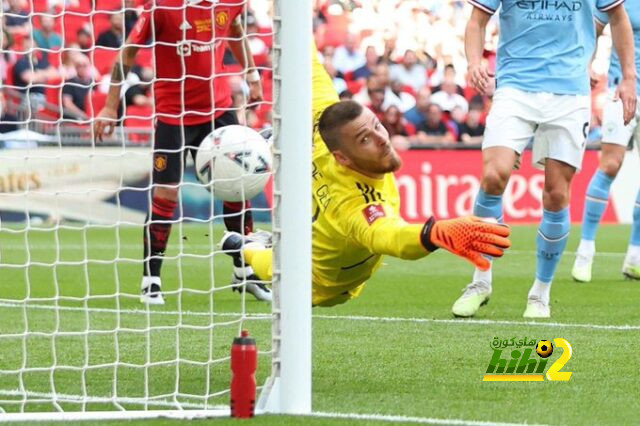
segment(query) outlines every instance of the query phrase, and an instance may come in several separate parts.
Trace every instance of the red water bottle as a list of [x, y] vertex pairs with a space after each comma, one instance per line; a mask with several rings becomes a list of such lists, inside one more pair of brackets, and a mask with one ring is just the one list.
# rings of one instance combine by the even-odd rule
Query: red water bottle
[[230, 389], [230, 400], [231, 416], [238, 418], [246, 418], [253, 417], [256, 394], [256, 388], [255, 373], [257, 366], [257, 350], [255, 339], [250, 338], [247, 330], [242, 330], [240, 337], [234, 338], [233, 344], [231, 350], [231, 367], [232, 375]]

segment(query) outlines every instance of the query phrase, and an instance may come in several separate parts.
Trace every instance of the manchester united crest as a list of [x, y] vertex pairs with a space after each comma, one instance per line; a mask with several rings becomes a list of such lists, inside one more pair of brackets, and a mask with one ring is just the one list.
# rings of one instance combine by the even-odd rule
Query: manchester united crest
[[167, 166], [167, 155], [157, 154], [154, 157], [154, 168], [157, 172], [161, 172], [165, 170]]
[[226, 27], [227, 24], [229, 20], [229, 13], [227, 10], [224, 10], [216, 12], [215, 16], [215, 20], [216, 26], [221, 28]]

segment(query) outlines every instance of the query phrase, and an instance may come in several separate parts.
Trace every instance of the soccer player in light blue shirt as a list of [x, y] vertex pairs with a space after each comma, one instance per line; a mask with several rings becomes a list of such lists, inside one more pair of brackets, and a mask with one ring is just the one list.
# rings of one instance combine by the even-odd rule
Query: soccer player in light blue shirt
[[[465, 43], [470, 83], [482, 93], [489, 93], [494, 83], [496, 88], [490, 113], [487, 118], [483, 144], [483, 172], [481, 186], [474, 205], [474, 215], [502, 221], [502, 195], [520, 154], [533, 137], [532, 158], [535, 166], [544, 168], [545, 178], [542, 201], [542, 216], [536, 239], [537, 258], [535, 279], [529, 292], [524, 318], [546, 318], [550, 317], [549, 296], [552, 279], [565, 247], [570, 225], [568, 205], [571, 180], [581, 165], [590, 118], [590, 87], [587, 67], [595, 46], [593, 15], [596, 9], [606, 13], [610, 21], [614, 43], [619, 54], [622, 72], [617, 91], [624, 109], [624, 121], [629, 122], [636, 108], [636, 72], [633, 59], [633, 36], [628, 17], [622, 4], [624, 0], [469, 0], [474, 7], [466, 28]], [[455, 316], [472, 317], [482, 305], [487, 303], [492, 291], [492, 270], [484, 272], [476, 269], [472, 281], [451, 308]], [[497, 54], [497, 69], [495, 83], [482, 60], [487, 21], [499, 7], [500, 37]]]
[[[634, 117], [626, 127], [623, 120], [623, 109], [621, 103], [615, 96], [615, 89], [624, 76], [620, 57], [615, 49], [612, 49], [608, 76], [609, 96], [603, 110], [602, 122], [603, 126], [602, 151], [598, 168], [592, 177], [586, 192], [580, 243], [572, 270], [572, 275], [575, 280], [581, 282], [591, 282], [593, 259], [595, 252], [595, 237], [597, 228], [607, 205], [611, 185], [621, 167], [629, 140], [633, 138], [636, 144], [640, 146], [640, 127], [637, 123], [640, 119], [640, 110], [636, 110]], [[627, 277], [640, 280], [640, 192], [637, 193], [633, 213], [633, 223], [627, 252], [622, 268], [622, 273]], [[630, 20], [634, 36], [636, 69], [640, 69], [640, 0], [627, 0], [624, 5]], [[609, 21], [609, 15], [597, 11], [595, 15], [597, 36], [599, 36]], [[636, 92], [640, 95], [640, 80], [637, 80]]]

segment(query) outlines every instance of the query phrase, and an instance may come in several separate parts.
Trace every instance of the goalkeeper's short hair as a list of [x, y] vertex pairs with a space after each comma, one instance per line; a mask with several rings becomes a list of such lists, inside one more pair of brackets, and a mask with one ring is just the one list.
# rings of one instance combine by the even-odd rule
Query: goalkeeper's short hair
[[358, 117], [363, 112], [363, 106], [358, 102], [351, 100], [345, 100], [333, 104], [326, 108], [322, 113], [318, 122], [318, 130], [329, 151], [333, 151], [339, 149], [341, 144], [340, 137], [340, 131], [344, 125]]

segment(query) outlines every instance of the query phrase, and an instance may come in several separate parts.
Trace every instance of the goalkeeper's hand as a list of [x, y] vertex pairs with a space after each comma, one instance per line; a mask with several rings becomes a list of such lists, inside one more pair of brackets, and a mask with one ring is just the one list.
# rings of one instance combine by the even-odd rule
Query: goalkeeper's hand
[[487, 222], [474, 216], [453, 219], [436, 221], [433, 217], [428, 220], [423, 228], [421, 235], [421, 241], [426, 250], [433, 251], [440, 247], [468, 260], [481, 270], [488, 270], [491, 262], [484, 256], [501, 257], [505, 248], [510, 248], [510, 242], [508, 238], [510, 231], [509, 226]]

